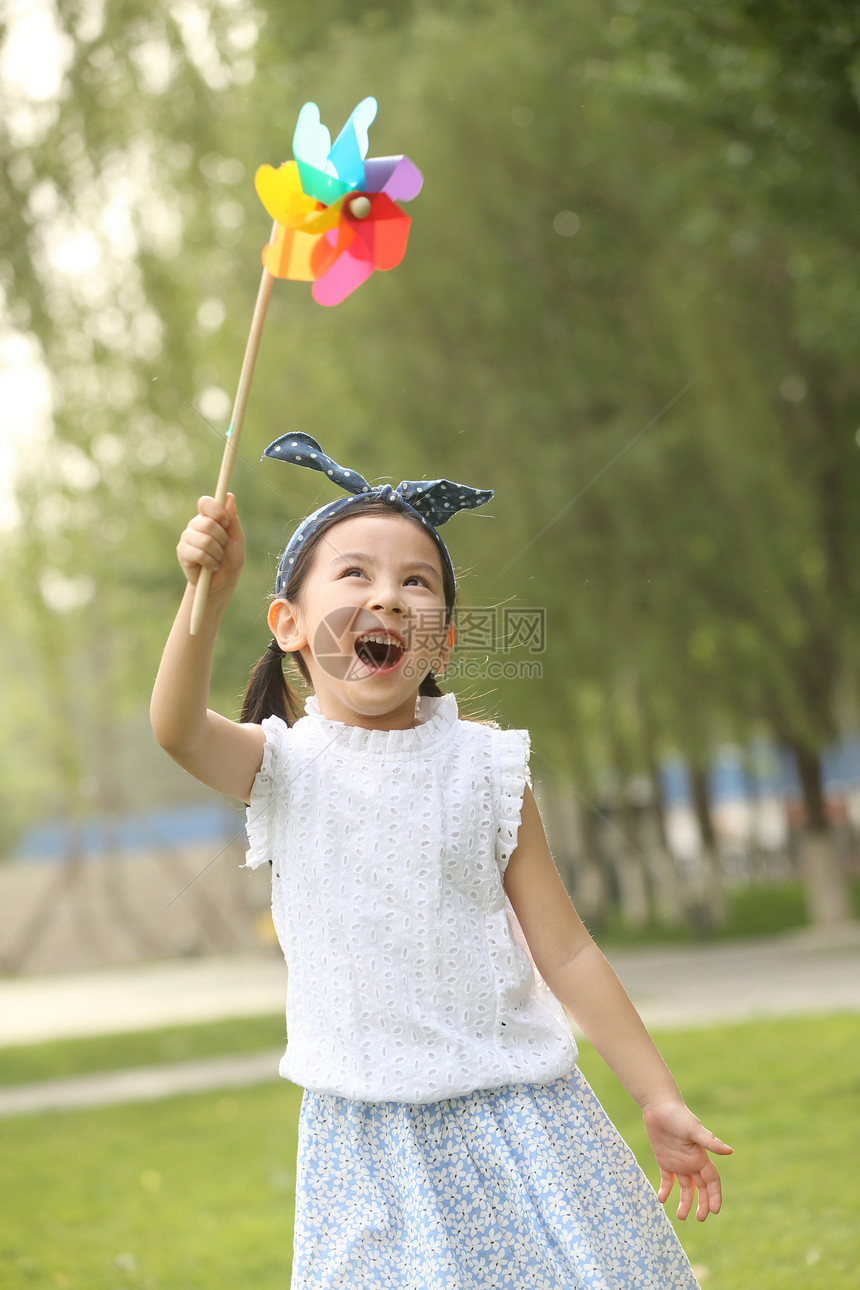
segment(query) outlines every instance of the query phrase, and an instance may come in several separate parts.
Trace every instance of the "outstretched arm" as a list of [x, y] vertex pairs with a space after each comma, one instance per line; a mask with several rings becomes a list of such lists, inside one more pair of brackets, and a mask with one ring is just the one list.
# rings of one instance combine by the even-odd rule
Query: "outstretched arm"
[[[244, 538], [232, 494], [228, 494], [226, 506], [222, 507], [211, 497], [199, 498], [198, 512], [181, 535], [176, 552], [188, 584], [164, 651], [152, 695], [150, 710], [152, 727], [159, 744], [194, 777], [225, 794], [247, 801], [263, 756], [264, 735], [260, 725], [238, 724], [208, 709], [212, 654], [219, 625], [244, 564]], [[213, 571], [203, 624], [196, 636], [189, 633], [195, 585], [202, 566]]]
[[665, 1204], [677, 1177], [680, 1189], [679, 1219], [688, 1217], [697, 1194], [696, 1216], [700, 1221], [721, 1208], [720, 1174], [707, 1153], [728, 1154], [733, 1150], [706, 1129], [686, 1106], [672, 1076], [618, 978], [577, 915], [554, 865], [533, 795], [527, 787], [524, 799], [517, 847], [510, 859], [504, 876], [505, 889], [543, 979], [642, 1109], [645, 1127], [662, 1176], [658, 1197]]

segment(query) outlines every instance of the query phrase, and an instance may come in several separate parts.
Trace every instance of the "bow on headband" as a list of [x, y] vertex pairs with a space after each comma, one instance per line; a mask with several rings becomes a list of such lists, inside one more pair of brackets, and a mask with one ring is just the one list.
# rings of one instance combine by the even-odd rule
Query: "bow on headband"
[[263, 456], [320, 471], [351, 495], [325, 505], [303, 520], [291, 538], [281, 558], [276, 581], [276, 595], [285, 594], [297, 550], [321, 521], [345, 509], [361, 498], [370, 497], [394, 503], [419, 520], [436, 543], [454, 586], [453, 568], [446, 546], [435, 530], [460, 510], [475, 509], [493, 498], [493, 490], [479, 490], [444, 479], [429, 481], [403, 481], [395, 488], [387, 484], [373, 487], [357, 472], [345, 469], [327, 455], [313, 438], [301, 431], [279, 437], [265, 449]]

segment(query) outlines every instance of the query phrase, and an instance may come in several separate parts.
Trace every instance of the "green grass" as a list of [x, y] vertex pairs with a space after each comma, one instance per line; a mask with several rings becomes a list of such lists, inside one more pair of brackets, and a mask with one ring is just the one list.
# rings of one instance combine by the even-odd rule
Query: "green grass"
[[[680, 1083], [685, 1097], [704, 1123], [736, 1149], [720, 1166], [724, 1184], [723, 1213], [703, 1224], [676, 1224], [693, 1265], [706, 1268], [705, 1290], [855, 1290], [860, 1259], [860, 1172], [856, 1167], [856, 1134], [860, 1116], [860, 1031], [856, 1015], [763, 1022], [657, 1036], [660, 1048]], [[608, 1112], [654, 1181], [655, 1177], [638, 1113], [598, 1059], [586, 1050], [582, 1065]]]
[[[159, 1103], [0, 1121], [0, 1193], [4, 1200], [0, 1232], [0, 1278], [5, 1290], [61, 1286], [74, 1290], [283, 1290], [289, 1283], [298, 1089], [281, 1081], [252, 1089], [170, 1099]], [[854, 1290], [860, 1254], [860, 1180], [854, 1143], [860, 1110], [860, 1072], [857, 1017], [839, 1016], [666, 1033], [657, 1038], [690, 1103], [705, 1122], [734, 1146], [737, 1154], [723, 1163], [724, 1213], [705, 1224], [676, 1225], [694, 1266], [705, 1269], [703, 1290]], [[618, 1127], [655, 1178], [636, 1109], [591, 1050], [583, 1048], [582, 1067]], [[120, 1052], [96, 1040], [61, 1046], [80, 1069], [88, 1049], [91, 1062]], [[247, 1051], [247, 1022], [222, 1032], [223, 1051]], [[187, 1053], [214, 1042], [215, 1027], [191, 1027]], [[149, 1036], [155, 1054], [164, 1036]], [[263, 1047], [280, 1042], [266, 1032]], [[0, 1052], [0, 1066], [14, 1050]]]
[[295, 1130], [301, 1091], [281, 1081], [254, 1089], [170, 1099], [164, 1102], [0, 1122], [0, 1189], [4, 1198], [0, 1240], [0, 1281], [6, 1290], [34, 1287], [67, 1287], [71, 1290], [122, 1290], [126, 1287], [145, 1287], [149, 1290], [282, 1290], [288, 1285], [294, 1199]]
[[0, 1049], [0, 1087], [123, 1069], [132, 1067], [164, 1064], [205, 1057], [259, 1052], [285, 1046], [285, 1019], [282, 1013], [276, 1016], [250, 1017], [150, 1031], [64, 1040]]
[[[643, 945], [694, 944], [778, 935], [810, 926], [805, 893], [801, 881], [762, 883], [730, 887], [726, 890], [727, 920], [722, 927], [710, 930], [695, 925], [695, 920], [674, 927], [655, 921], [643, 928], [633, 928], [625, 924], [619, 912], [610, 913], [602, 926], [592, 925], [591, 929], [603, 948], [624, 948]], [[860, 920], [860, 880], [854, 879], [851, 884], [854, 917]]]

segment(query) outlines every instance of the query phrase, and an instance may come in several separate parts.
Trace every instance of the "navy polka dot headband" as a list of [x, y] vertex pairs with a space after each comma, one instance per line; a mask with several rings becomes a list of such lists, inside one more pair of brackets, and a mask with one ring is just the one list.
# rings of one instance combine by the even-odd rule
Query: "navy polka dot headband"
[[485, 504], [494, 496], [492, 490], [479, 490], [447, 480], [419, 481], [403, 481], [395, 488], [387, 484], [373, 487], [357, 472], [343, 468], [324, 452], [313, 438], [302, 432], [282, 436], [267, 447], [262, 456], [321, 471], [350, 494], [325, 505], [303, 520], [292, 536], [280, 560], [275, 587], [276, 596], [286, 594], [290, 576], [297, 554], [303, 543], [325, 519], [349, 508], [351, 504], [363, 498], [375, 498], [396, 504], [401, 510], [417, 519], [435, 541], [453, 586], [455, 582], [453, 568], [447, 549], [436, 529], [460, 510], [473, 509]]

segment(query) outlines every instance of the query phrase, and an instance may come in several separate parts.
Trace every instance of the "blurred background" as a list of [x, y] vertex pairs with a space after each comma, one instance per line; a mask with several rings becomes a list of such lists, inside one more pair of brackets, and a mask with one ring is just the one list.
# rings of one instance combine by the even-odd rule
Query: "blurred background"
[[182, 585], [173, 548], [199, 493], [213, 491], [270, 226], [252, 186], [256, 166], [289, 159], [298, 109], [314, 98], [334, 136], [361, 97], [379, 97], [369, 154], [407, 153], [424, 173], [405, 262], [330, 311], [315, 305], [305, 284], [275, 284], [232, 485], [248, 539], [249, 562], [218, 642], [212, 705], [236, 716], [247, 673], [268, 642], [265, 614], [278, 553], [299, 517], [334, 495], [324, 479], [258, 462], [266, 443], [290, 429], [310, 432], [336, 458], [374, 480], [443, 476], [496, 490], [494, 503], [445, 530], [461, 576], [460, 647], [451, 682], [468, 712], [531, 728], [534, 772], [558, 866], [591, 929], [612, 938], [698, 938], [850, 924], [859, 906], [860, 764], [858, 689], [860, 331], [860, 12], [837, 2], [526, 0], [290, 0], [9, 0], [0, 7], [0, 319], [0, 973], [11, 975], [247, 948], [270, 943], [265, 885], [242, 874], [242, 811], [195, 785], [155, 747], [148, 727], [148, 694]]

